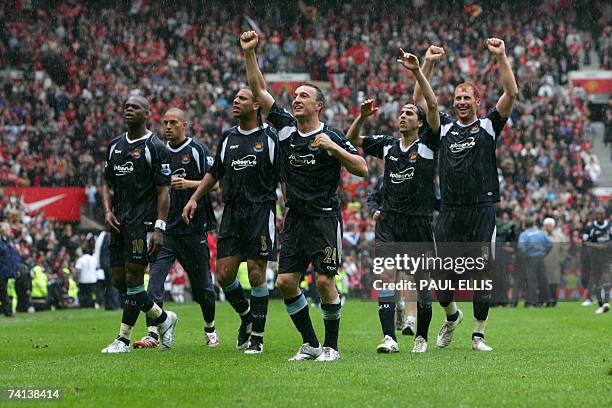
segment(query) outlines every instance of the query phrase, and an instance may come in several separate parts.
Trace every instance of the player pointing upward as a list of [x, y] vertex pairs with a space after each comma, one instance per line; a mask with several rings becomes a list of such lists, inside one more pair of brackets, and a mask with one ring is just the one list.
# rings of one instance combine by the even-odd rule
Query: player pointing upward
[[[401, 51], [401, 55], [398, 61], [415, 75], [417, 81], [425, 90], [427, 110], [425, 115], [422, 109], [412, 104], [406, 104], [401, 108], [397, 122], [400, 138], [386, 135], [360, 136], [359, 132], [365, 119], [375, 113], [377, 109], [373, 107], [374, 100], [367, 100], [362, 103], [360, 116], [353, 122], [348, 132], [349, 140], [357, 146], [363, 146], [365, 154], [384, 159], [384, 184], [381, 213], [376, 225], [375, 236], [377, 251], [385, 252], [389, 245], [395, 243], [427, 243], [417, 250], [433, 251], [433, 235], [431, 223], [434, 200], [434, 152], [438, 150], [440, 123], [436, 98], [421, 70], [416, 56]], [[380, 290], [378, 294], [379, 298], [379, 316], [384, 336], [383, 341], [377, 348], [378, 353], [392, 353], [400, 351], [394, 328], [395, 294], [393, 290]], [[419, 290], [417, 305], [417, 330], [413, 352], [425, 352], [427, 348], [427, 336], [432, 313], [431, 306], [432, 298], [429, 290]], [[416, 281], [428, 280], [428, 274], [420, 269], [416, 274]], [[394, 281], [390, 275], [384, 277]], [[387, 271], [387, 275], [393, 274], [393, 271]]]
[[[279, 107], [266, 89], [266, 84], [257, 64], [255, 49], [258, 42], [257, 33], [250, 31], [242, 34], [240, 40], [245, 56], [248, 80], [251, 88], [269, 122], [278, 130], [281, 162], [281, 179], [286, 188], [286, 204], [289, 210], [285, 217], [279, 262], [279, 274], [277, 282], [284, 298], [287, 310], [303, 339], [303, 346], [291, 360], [308, 360], [331, 361], [339, 359], [338, 338], [341, 305], [334, 278], [340, 265], [342, 236], [341, 214], [337, 192], [342, 164], [349, 172], [362, 177], [368, 173], [365, 161], [339, 130], [320, 122], [319, 117], [325, 103], [323, 92], [313, 84], [304, 84], [296, 89], [292, 106], [293, 114]], [[325, 342], [321, 347], [312, 325], [305, 296], [299, 289], [300, 276], [305, 272], [311, 262], [317, 273], [317, 284], [322, 300], [321, 308], [325, 326]]]

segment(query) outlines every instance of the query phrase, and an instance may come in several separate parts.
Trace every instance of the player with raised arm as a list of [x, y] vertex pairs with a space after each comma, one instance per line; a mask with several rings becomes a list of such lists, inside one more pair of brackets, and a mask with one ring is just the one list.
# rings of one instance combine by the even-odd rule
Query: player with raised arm
[[[423, 89], [427, 103], [426, 115], [421, 108], [412, 104], [407, 104], [402, 107], [397, 121], [400, 138], [387, 135], [360, 136], [360, 130], [365, 120], [376, 112], [372, 98], [362, 103], [360, 115], [355, 119], [346, 136], [354, 145], [363, 147], [365, 155], [372, 155], [384, 160], [384, 176], [382, 198], [382, 209], [376, 224], [375, 239], [377, 247], [384, 253], [383, 246], [395, 243], [426, 243], [414, 256], [421, 256], [420, 250], [434, 252], [434, 241], [431, 222], [435, 197], [434, 192], [434, 152], [438, 150], [439, 141], [440, 121], [436, 98], [429, 84], [421, 71], [417, 57], [402, 50], [399, 61], [406, 69], [412, 72]], [[384, 337], [382, 342], [377, 348], [378, 353], [391, 353], [400, 352], [394, 329], [395, 290], [379, 290], [379, 317]], [[432, 296], [428, 289], [417, 291], [417, 331], [412, 352], [425, 352], [427, 348], [427, 334], [432, 315]], [[428, 273], [422, 269], [415, 273], [416, 282], [429, 279]], [[385, 280], [395, 283], [395, 277], [385, 276]], [[385, 275], [392, 275], [395, 271], [386, 271]]]
[[111, 231], [110, 254], [113, 286], [123, 295], [123, 315], [118, 338], [101, 352], [106, 353], [129, 352], [131, 333], [141, 310], [159, 326], [162, 347], [169, 349], [173, 341], [173, 334], [177, 319], [176, 314], [170, 311], [166, 312], [150, 298], [144, 288], [144, 275], [147, 264], [152, 260], [162, 247], [170, 201], [169, 189], [171, 172], [167, 149], [157, 136], [147, 129], [146, 124], [149, 114], [149, 102], [142, 96], [130, 96], [124, 104], [124, 117], [128, 131], [113, 139], [109, 146], [104, 170], [105, 182], [102, 188], [105, 219]]
[[[204, 321], [204, 336], [207, 346], [212, 347], [219, 345], [219, 339], [214, 326], [216, 296], [210, 272], [210, 256], [207, 233], [215, 227], [215, 220], [210, 198], [207, 194], [200, 199], [198, 209], [192, 222], [188, 225], [181, 218], [182, 210], [201, 180], [213, 163], [213, 158], [205, 146], [187, 135], [188, 124], [184, 112], [177, 108], [170, 108], [162, 117], [170, 160], [171, 177], [170, 206], [164, 242], [162, 248], [149, 272], [150, 277], [147, 289], [149, 295], [161, 308], [164, 298], [164, 283], [170, 269], [177, 259], [186, 271], [190, 281], [194, 301], [200, 305]], [[140, 340], [133, 343], [133, 348], [154, 348], [158, 346], [158, 329], [153, 319], [147, 317], [148, 334]]]
[[[353, 174], [363, 177], [368, 173], [366, 163], [344, 136], [343, 132], [319, 121], [319, 115], [324, 107], [325, 99], [321, 90], [313, 84], [303, 84], [295, 90], [292, 106], [293, 114], [279, 107], [267, 90], [264, 78], [258, 67], [255, 51], [258, 41], [257, 33], [250, 31], [242, 34], [240, 40], [245, 56], [248, 81], [251, 88], [269, 122], [277, 129], [279, 137], [279, 158], [281, 162], [281, 178], [286, 190], [285, 200], [288, 211], [285, 217], [280, 250], [278, 284], [291, 319], [302, 337], [303, 345], [291, 361], [304, 360], [333, 361], [339, 359], [338, 340], [341, 305], [334, 278], [341, 264], [342, 242], [342, 227], [340, 206], [337, 193], [342, 165]], [[322, 301], [321, 307], [325, 328], [325, 340], [322, 348], [311, 323], [306, 299], [299, 286], [300, 278], [306, 271], [311, 262], [317, 274], [317, 285]]]
[[[192, 222], [193, 213], [198, 207], [197, 200], [219, 180], [222, 189], [225, 205], [218, 235], [217, 258], [217, 279], [228, 301], [241, 318], [236, 348], [245, 349], [245, 354], [258, 354], [263, 352], [264, 330], [267, 317], [269, 295], [266, 280], [267, 262], [276, 260], [276, 189], [278, 185], [278, 154], [276, 130], [261, 121], [261, 107], [249, 88], [238, 90], [232, 104], [233, 114], [240, 124], [225, 131], [219, 142], [214, 163], [183, 210], [183, 217], [186, 223]], [[242, 287], [237, 279], [239, 264], [246, 260], [251, 291], [250, 305], [246, 298]]]
[[[464, 242], [477, 249], [468, 251], [472, 255], [489, 259], [482, 273], [485, 277], [492, 268], [495, 231], [495, 203], [499, 201], [499, 183], [496, 158], [496, 147], [503, 128], [512, 111], [518, 92], [517, 85], [505, 52], [504, 41], [491, 37], [485, 44], [498, 65], [504, 91], [495, 107], [484, 118], [478, 118], [477, 109], [480, 102], [480, 96], [477, 86], [471, 82], [461, 83], [454, 90], [453, 108], [457, 119], [441, 113], [440, 149], [439, 170], [442, 201], [441, 212], [434, 228], [437, 243]], [[474, 325], [472, 336], [472, 350], [492, 351], [484, 340], [485, 327], [491, 299], [491, 290], [474, 291], [473, 303]], [[437, 346], [446, 348], [451, 342], [454, 331], [464, 317], [454, 301], [454, 291], [438, 291], [438, 299], [447, 316], [437, 337]], [[432, 46], [427, 53], [423, 69], [425, 75], [429, 76], [438, 57], [438, 47]], [[420, 88], [415, 88], [415, 102], [424, 103]], [[457, 276], [447, 275], [451, 279]]]

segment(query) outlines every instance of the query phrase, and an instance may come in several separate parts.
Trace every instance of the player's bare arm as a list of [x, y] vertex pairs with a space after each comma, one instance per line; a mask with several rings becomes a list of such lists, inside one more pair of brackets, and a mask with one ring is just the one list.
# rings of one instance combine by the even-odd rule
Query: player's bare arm
[[350, 173], [364, 178], [367, 174], [367, 166], [364, 158], [356, 154], [351, 154], [334, 142], [331, 139], [327, 134], [321, 133], [315, 137], [315, 140], [313, 146], [322, 148], [333, 154], [345, 167]]
[[194, 217], [197, 207], [197, 201], [205, 194], [213, 189], [216, 185], [217, 181], [210, 173], [206, 173], [203, 179], [198, 181], [198, 184], [196, 190], [192, 195], [190, 199], [184, 208], [182, 214], [183, 221], [187, 224], [189, 224], [189, 221]]
[[[425, 59], [421, 70], [426, 79], [429, 81], [431, 77], [434, 68], [437, 63], [442, 57], [445, 53], [444, 48], [433, 45], [431, 45], [426, 52]], [[416, 105], [420, 106], [423, 110], [427, 109], [426, 103], [421, 87], [417, 81], [414, 88], [413, 98]]]
[[105, 216], [105, 221], [108, 226], [115, 232], [120, 233], [119, 228], [120, 224], [116, 218], [114, 214], [112, 209], [111, 186], [105, 182], [102, 187], [102, 192], [103, 204]]
[[258, 34], [254, 31], [249, 31], [243, 33], [240, 37], [240, 43], [244, 52], [248, 82], [250, 88], [260, 105], [262, 110], [262, 115], [267, 115], [274, 103], [274, 99], [267, 90], [266, 83], [257, 63], [257, 59], [255, 49], [258, 43]]
[[518, 87], [507, 57], [505, 51], [505, 45], [503, 40], [495, 38], [489, 38], [487, 41], [487, 46], [489, 51], [495, 58], [498, 64], [504, 92], [496, 104], [496, 109], [503, 118], [508, 118], [511, 114], [513, 105], [518, 95]]
[[362, 102], [359, 115], [353, 122], [350, 127], [346, 135], [349, 141], [355, 146], [362, 147], [363, 143], [363, 138], [360, 134], [363, 124], [367, 118], [375, 113], [378, 109], [378, 107], [375, 107], [375, 101], [372, 99], [368, 99]]
[[[157, 220], [166, 221], [168, 215], [170, 204], [170, 186], [156, 186], [157, 200]], [[151, 236], [149, 244], [149, 255], [155, 255], [161, 248], [163, 244], [163, 230], [156, 227]]]
[[397, 61], [408, 70], [413, 73], [421, 90], [422, 90], [426, 104], [426, 118], [429, 125], [435, 133], [438, 133], [440, 126], [440, 118], [439, 116], [437, 99], [427, 79], [424, 75], [420, 67], [418, 59], [414, 54], [407, 53], [402, 49], [400, 47], [400, 57]]

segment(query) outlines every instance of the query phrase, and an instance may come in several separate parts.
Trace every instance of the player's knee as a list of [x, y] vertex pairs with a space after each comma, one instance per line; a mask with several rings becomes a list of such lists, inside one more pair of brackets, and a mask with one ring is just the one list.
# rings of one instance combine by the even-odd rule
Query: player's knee
[[317, 280], [316, 282], [318, 290], [322, 293], [324, 292], [328, 292], [335, 289], [335, 280], [333, 276], [330, 276], [321, 274], [317, 274]]
[[261, 276], [260, 274], [252, 274], [254, 275], [249, 275], [249, 281], [252, 287], [259, 287], [266, 283], [265, 276]]
[[219, 286], [224, 287], [226, 287], [230, 285], [236, 279], [229, 279], [231, 278], [227, 275], [220, 272], [217, 275], [217, 279]]
[[284, 293], [288, 291], [294, 290], [298, 287], [296, 279], [291, 275], [289, 274], [280, 274], [277, 278], [277, 284], [280, 290]]
[[217, 262], [217, 279], [219, 284], [223, 287], [228, 286], [234, 282], [236, 278], [237, 269], [232, 267], [233, 266], [224, 262]]
[[263, 285], [266, 281], [266, 262], [254, 261], [248, 261], [248, 273], [249, 281], [252, 287], [258, 287]]

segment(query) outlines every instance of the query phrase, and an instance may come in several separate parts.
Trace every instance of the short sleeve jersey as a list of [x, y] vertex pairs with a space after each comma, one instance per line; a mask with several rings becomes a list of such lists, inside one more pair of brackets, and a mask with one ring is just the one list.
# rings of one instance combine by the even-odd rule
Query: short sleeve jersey
[[393, 136], [383, 135], [366, 136], [363, 140], [364, 154], [374, 156], [384, 160], [384, 168], [382, 196], [382, 211], [402, 214], [422, 216], [432, 216], [433, 207], [435, 199], [434, 170], [435, 166], [434, 153], [438, 146], [438, 136], [433, 134], [431, 128], [427, 127], [421, 134], [419, 138], [414, 141], [405, 149], [401, 146], [401, 140]]
[[214, 164], [209, 171], [214, 178], [219, 180], [225, 202], [244, 203], [259, 203], [276, 201], [276, 190], [278, 183], [278, 163], [277, 134], [276, 130], [267, 125], [246, 131], [237, 126], [230, 128], [224, 132], [217, 148]]
[[445, 113], [440, 114], [441, 121], [439, 163], [442, 205], [442, 209], [449, 207], [459, 207], [485, 205], [489, 205], [499, 201], [499, 184], [496, 157], [496, 149], [497, 141], [507, 120], [501, 116], [497, 110], [493, 109], [486, 117], [480, 118], [468, 125], [463, 125]]
[[156, 186], [170, 186], [171, 171], [168, 152], [165, 146], [156, 135], [149, 131], [145, 136], [135, 140], [127, 139], [127, 132], [113, 139], [109, 146], [107, 153], [104, 173], [106, 182], [110, 183], [113, 193], [112, 205], [114, 214], [122, 228], [139, 227], [146, 223], [152, 223], [156, 220], [157, 212], [157, 197]]
[[[171, 204], [168, 216], [166, 233], [171, 234], [200, 234], [214, 229], [216, 225], [211, 199], [208, 193], [203, 195], [199, 201], [194, 218], [189, 224], [185, 224], [182, 218], [182, 211], [195, 189], [170, 190]], [[189, 137], [179, 146], [174, 148], [167, 143], [167, 148], [169, 152], [172, 175], [187, 180], [201, 180], [213, 164], [214, 159], [205, 145]]]
[[304, 134], [297, 129], [297, 119], [286, 110], [281, 108], [275, 103], [272, 107], [267, 119], [278, 130], [279, 150], [279, 157], [281, 165], [281, 180], [286, 183], [286, 203], [289, 208], [298, 210], [312, 216], [325, 216], [336, 217], [340, 208], [337, 191], [340, 180], [341, 162], [329, 152], [319, 147], [312, 146], [317, 134], [326, 133], [332, 141], [351, 154], [357, 154], [357, 150], [346, 138], [343, 132], [324, 124], [311, 132]]

